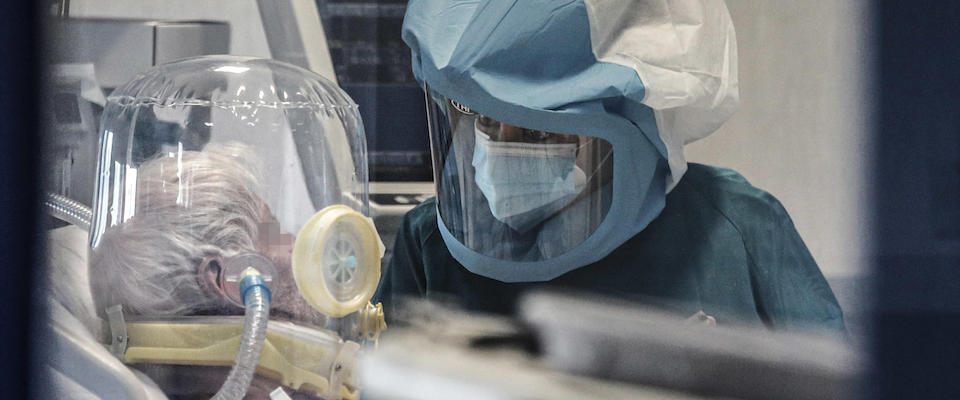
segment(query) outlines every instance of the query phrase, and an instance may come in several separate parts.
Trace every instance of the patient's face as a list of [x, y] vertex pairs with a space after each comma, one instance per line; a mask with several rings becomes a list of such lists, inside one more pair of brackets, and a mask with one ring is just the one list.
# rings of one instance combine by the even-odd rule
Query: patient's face
[[295, 239], [295, 235], [283, 231], [277, 221], [273, 216], [268, 207], [264, 206], [264, 212], [259, 226], [256, 245], [258, 251], [269, 258], [276, 265], [279, 275], [275, 281], [272, 293], [275, 299], [276, 317], [323, 326], [326, 322], [326, 316], [320, 313], [307, 303], [300, 294], [293, 277], [291, 264], [293, 246]]
[[[270, 259], [277, 269], [277, 274], [271, 285], [271, 318], [283, 319], [323, 327], [326, 323], [327, 317], [316, 310], [305, 301], [300, 294], [293, 276], [291, 266], [292, 252], [295, 236], [282, 230], [267, 206], [264, 206], [258, 225], [257, 234], [255, 240], [256, 251]], [[219, 265], [212, 263], [208, 266], [201, 266], [201, 280], [205, 280], [204, 286], [209, 287], [223, 296], [222, 288], [219, 288]], [[243, 312], [239, 307], [230, 304], [231, 314]]]

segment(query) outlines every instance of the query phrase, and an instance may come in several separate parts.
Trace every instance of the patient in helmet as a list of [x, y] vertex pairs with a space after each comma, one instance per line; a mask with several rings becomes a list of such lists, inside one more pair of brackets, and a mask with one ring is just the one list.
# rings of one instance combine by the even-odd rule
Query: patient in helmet
[[290, 250], [294, 236], [280, 232], [261, 196], [262, 182], [256, 155], [246, 146], [234, 143], [208, 145], [202, 151], [183, 151], [181, 157], [164, 157], [151, 160], [138, 167], [134, 217], [122, 224], [108, 229], [91, 255], [90, 284], [98, 314], [105, 315], [105, 308], [121, 304], [124, 314], [145, 316], [222, 315], [243, 315], [243, 308], [228, 301], [218, 283], [224, 259], [243, 253], [258, 252], [270, 258], [277, 267], [278, 275], [272, 285], [272, 317], [303, 322], [323, 327], [327, 318], [313, 309], [299, 295], [290, 270]]

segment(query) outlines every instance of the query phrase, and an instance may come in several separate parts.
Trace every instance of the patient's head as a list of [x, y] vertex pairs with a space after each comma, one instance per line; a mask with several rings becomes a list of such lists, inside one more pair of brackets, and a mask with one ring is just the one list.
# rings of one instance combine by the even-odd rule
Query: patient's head
[[[161, 316], [217, 314], [242, 314], [242, 309], [225, 299], [216, 284], [223, 260], [245, 252], [263, 252], [277, 264], [278, 274], [273, 285], [273, 308], [278, 316], [322, 324], [325, 318], [315, 311], [299, 296], [290, 272], [289, 255], [275, 252], [280, 246], [270, 246], [272, 252], [260, 244], [291, 236], [278, 234], [271, 226], [272, 216], [262, 200], [262, 181], [256, 156], [248, 147], [238, 144], [210, 144], [201, 151], [184, 151], [172, 156], [153, 159], [141, 165], [136, 172], [135, 216], [123, 223], [108, 229], [91, 255], [90, 282], [98, 312], [103, 316], [106, 308], [119, 303], [128, 315]], [[269, 233], [273, 238], [265, 240], [259, 236]]]

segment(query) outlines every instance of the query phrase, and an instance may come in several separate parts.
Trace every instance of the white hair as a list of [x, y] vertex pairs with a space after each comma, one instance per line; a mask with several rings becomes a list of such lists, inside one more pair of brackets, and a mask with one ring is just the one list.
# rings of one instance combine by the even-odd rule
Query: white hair
[[264, 208], [261, 193], [261, 181], [257, 158], [244, 144], [209, 144], [201, 151], [185, 151], [170, 157], [157, 158], [144, 163], [137, 170], [135, 215], [128, 220], [107, 230], [98, 246], [91, 252], [90, 283], [98, 313], [105, 314], [105, 308], [118, 304], [123, 306], [124, 312], [133, 315], [185, 315], [209, 312], [226, 307], [224, 300], [203, 290], [198, 279], [198, 267], [206, 257], [229, 257], [241, 252], [254, 251], [259, 221]]

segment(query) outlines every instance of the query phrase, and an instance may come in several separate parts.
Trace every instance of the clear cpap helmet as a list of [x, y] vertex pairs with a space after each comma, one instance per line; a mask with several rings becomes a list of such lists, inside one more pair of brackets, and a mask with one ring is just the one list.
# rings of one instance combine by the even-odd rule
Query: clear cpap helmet
[[207, 56], [179, 61], [150, 69], [110, 94], [102, 119], [97, 184], [90, 234], [90, 283], [98, 313], [110, 322], [110, 350], [154, 379], [169, 396], [209, 396], [221, 390], [245, 367], [250, 378], [232, 388], [252, 395], [265, 394], [276, 388], [322, 398], [353, 398], [358, 394], [351, 366], [359, 342], [376, 339], [383, 325], [382, 308], [368, 304], [379, 280], [383, 246], [368, 214], [368, 178], [365, 136], [356, 104], [339, 87], [311, 71], [273, 60], [228, 56]]

